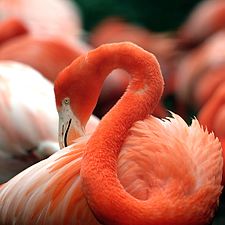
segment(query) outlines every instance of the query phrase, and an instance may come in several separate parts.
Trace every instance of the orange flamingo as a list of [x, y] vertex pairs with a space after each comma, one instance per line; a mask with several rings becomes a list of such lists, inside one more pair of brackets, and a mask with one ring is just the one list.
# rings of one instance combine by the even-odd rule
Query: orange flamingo
[[[102, 223], [107, 225], [116, 224], [120, 225], [132, 224], [195, 225], [206, 224], [212, 219], [222, 187], [220, 186], [222, 175], [222, 156], [220, 142], [201, 128], [195, 119], [189, 129], [186, 124], [178, 115], [166, 120], [161, 120], [149, 115], [155, 108], [161, 96], [163, 89], [163, 80], [158, 63], [153, 55], [130, 42], [104, 45], [76, 59], [72, 64], [59, 74], [55, 84], [56, 103], [60, 120], [60, 134], [63, 138], [65, 146], [71, 143], [69, 132], [75, 133], [79, 137], [74, 144], [56, 153], [47, 159], [27, 169], [2, 186], [0, 190], [0, 222], [7, 225], [16, 224], [28, 225], [32, 224], [51, 225], [72, 224], [89, 225]], [[91, 137], [83, 136], [83, 129], [96, 103], [104, 79], [110, 72], [117, 67], [127, 70], [131, 75], [130, 85], [122, 98], [101, 121], [97, 129]], [[97, 221], [89, 207], [90, 206], [97, 218]], [[84, 197], [83, 190], [88, 200], [88, 204]], [[80, 170], [82, 160], [81, 178], [79, 174]], [[116, 171], [118, 167], [118, 179]], [[118, 165], [117, 159], [119, 154]]]
[[[211, 97], [205, 104], [201, 109], [198, 115], [198, 119], [200, 123], [206, 127], [207, 127], [208, 131], [213, 131], [217, 137], [218, 137], [221, 142], [223, 149], [223, 157], [225, 160], [225, 130], [223, 125], [225, 121], [225, 83], [222, 83], [216, 90]], [[224, 165], [223, 172], [223, 185], [225, 182], [225, 167]]]
[[[102, 89], [101, 93], [99, 97], [97, 105], [96, 105], [94, 113], [100, 118], [106, 114], [110, 109], [120, 98], [123, 94], [127, 87], [129, 83], [129, 75], [126, 71], [119, 69], [115, 69], [117, 70], [112, 71], [109, 75], [105, 80]], [[168, 116], [168, 112], [164, 106], [162, 102], [160, 102], [156, 107], [153, 113], [153, 115], [158, 117], [161, 118]]]

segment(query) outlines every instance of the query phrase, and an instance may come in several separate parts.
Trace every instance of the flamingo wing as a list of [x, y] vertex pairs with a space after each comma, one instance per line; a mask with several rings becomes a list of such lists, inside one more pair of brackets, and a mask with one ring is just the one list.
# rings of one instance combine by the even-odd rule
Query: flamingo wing
[[[10, 61], [0, 61], [0, 110], [0, 160], [6, 161], [3, 166], [1, 163], [1, 167], [5, 166], [4, 170], [15, 170], [14, 168], [12, 169], [11, 163], [16, 163], [16, 170], [12, 174], [15, 175], [22, 170], [41, 159], [47, 154], [49, 156], [41, 144], [43, 142], [48, 141], [52, 142], [51, 148], [48, 144], [48, 152], [55, 152], [57, 148], [57, 134], [58, 116], [54, 101], [53, 85], [49, 82], [36, 71], [30, 67], [23, 64]], [[9, 177], [2, 173], [0, 175], [0, 182], [6, 181]], [[37, 154], [38, 150], [42, 151]], [[9, 163], [7, 167], [7, 159]], [[36, 156], [33, 155], [34, 152]]]
[[30, 167], [19, 174], [1, 187], [0, 194], [0, 224], [29, 225], [31, 224], [36, 225], [58, 225], [62, 224], [67, 225], [72, 225], [99, 224], [95, 219], [88, 206], [81, 190], [80, 175], [79, 177], [81, 159], [83, 152], [83, 146], [87, 141], [86, 137], [75, 143], [62, 151], [58, 152], [46, 159]]

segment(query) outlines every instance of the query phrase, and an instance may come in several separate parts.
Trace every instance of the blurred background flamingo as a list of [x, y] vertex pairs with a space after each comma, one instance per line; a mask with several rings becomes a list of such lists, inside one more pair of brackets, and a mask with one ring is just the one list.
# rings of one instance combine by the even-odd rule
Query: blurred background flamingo
[[28, 30], [22, 22], [18, 19], [10, 19], [2, 21], [0, 24], [0, 38], [1, 42], [0, 49], [0, 59], [17, 61], [31, 66], [40, 72], [48, 79], [53, 82], [60, 71], [68, 65], [75, 58], [81, 54], [85, 52], [83, 46], [74, 44], [72, 45], [68, 42], [59, 37], [59, 35], [49, 36], [47, 35], [42, 37], [40, 36], [36, 36], [31, 34], [31, 30]]
[[31, 66], [40, 72], [49, 80], [53, 82], [59, 72], [69, 64], [75, 58], [85, 51], [81, 47], [73, 48], [68, 45], [64, 42], [61, 41], [57, 38], [46, 39], [36, 38], [29, 35], [24, 35], [13, 39], [6, 42], [0, 46], [0, 60], [12, 60], [20, 62]]
[[189, 16], [184, 23], [178, 30], [178, 37], [179, 37], [183, 47], [190, 47], [195, 46], [202, 42], [210, 36], [215, 33], [225, 28], [225, 2], [222, 0], [205, 0], [200, 2], [190, 14]]
[[79, 9], [76, 5], [71, 3], [71, 1], [67, 0], [47, 0], [43, 1], [35, 0], [30, 1], [22, 0], [2, 0], [0, 3], [0, 15], [2, 19], [13, 18], [20, 20], [28, 29], [33, 36], [45, 37], [48, 36], [57, 36], [62, 38], [62, 40], [67, 41], [73, 43], [78, 37], [82, 33], [80, 14]]
[[176, 67], [174, 75], [174, 93], [176, 100], [176, 104], [180, 106], [182, 112], [183, 117], [187, 119], [190, 115], [190, 110], [192, 115], [196, 115], [197, 113], [213, 94], [216, 89], [220, 83], [224, 81], [225, 75], [225, 63], [224, 59], [225, 35], [224, 31], [221, 31], [210, 36], [210, 37], [197, 47], [185, 53], [179, 58], [179, 62]]
[[11, 61], [0, 61], [0, 110], [1, 114], [0, 123], [0, 179], [1, 183], [6, 181], [27, 167], [47, 157], [58, 150], [59, 146], [57, 140], [58, 115], [57, 114], [54, 102], [53, 85], [48, 81], [39, 73], [26, 65]]
[[27, 33], [28, 31], [26, 27], [25, 27], [23, 23], [16, 19], [11, 18], [0, 22], [0, 44], [4, 43], [6, 41], [10, 40], [10, 39]]
[[[198, 118], [201, 124], [209, 131], [213, 131], [218, 138], [220, 139], [223, 149], [223, 156], [225, 159], [225, 126], [223, 126], [223, 125], [225, 121], [225, 82], [224, 82], [222, 83], [221, 83], [213, 94], [212, 96], [205, 104], [201, 109], [198, 115]], [[225, 166], [224, 164], [223, 175], [223, 185], [225, 181]]]
[[181, 58], [176, 71], [176, 91], [178, 98], [182, 101], [193, 105], [197, 108], [201, 107], [213, 92], [220, 82], [224, 79], [225, 51], [225, 32], [221, 31], [213, 35], [198, 47], [187, 53]]

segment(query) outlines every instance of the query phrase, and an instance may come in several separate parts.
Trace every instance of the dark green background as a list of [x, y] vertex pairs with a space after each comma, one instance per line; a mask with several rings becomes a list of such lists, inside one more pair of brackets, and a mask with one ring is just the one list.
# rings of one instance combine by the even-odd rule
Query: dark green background
[[85, 30], [90, 31], [98, 23], [104, 18], [111, 15], [117, 15], [121, 16], [127, 20], [134, 23], [142, 25], [154, 31], [162, 31], [175, 30], [184, 20], [189, 13], [193, 8], [201, 0], [155, 0], [157, 1], [149, 0], [72, 0], [76, 2], [81, 9], [83, 16], [83, 24]]

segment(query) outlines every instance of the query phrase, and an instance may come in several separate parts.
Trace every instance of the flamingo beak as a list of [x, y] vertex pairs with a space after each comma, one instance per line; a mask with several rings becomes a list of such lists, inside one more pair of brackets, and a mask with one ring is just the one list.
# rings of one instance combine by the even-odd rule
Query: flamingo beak
[[72, 121], [72, 118], [66, 118], [65, 120], [65, 117], [59, 117], [59, 133], [58, 131], [59, 137], [59, 142], [60, 148], [63, 148], [68, 146], [68, 136]]
[[61, 149], [70, 145], [79, 137], [84, 135], [84, 128], [80, 122], [77, 118], [73, 113], [69, 106], [64, 106], [66, 107], [62, 107], [61, 110], [58, 110], [59, 118], [59, 127], [58, 136], [60, 148]]

